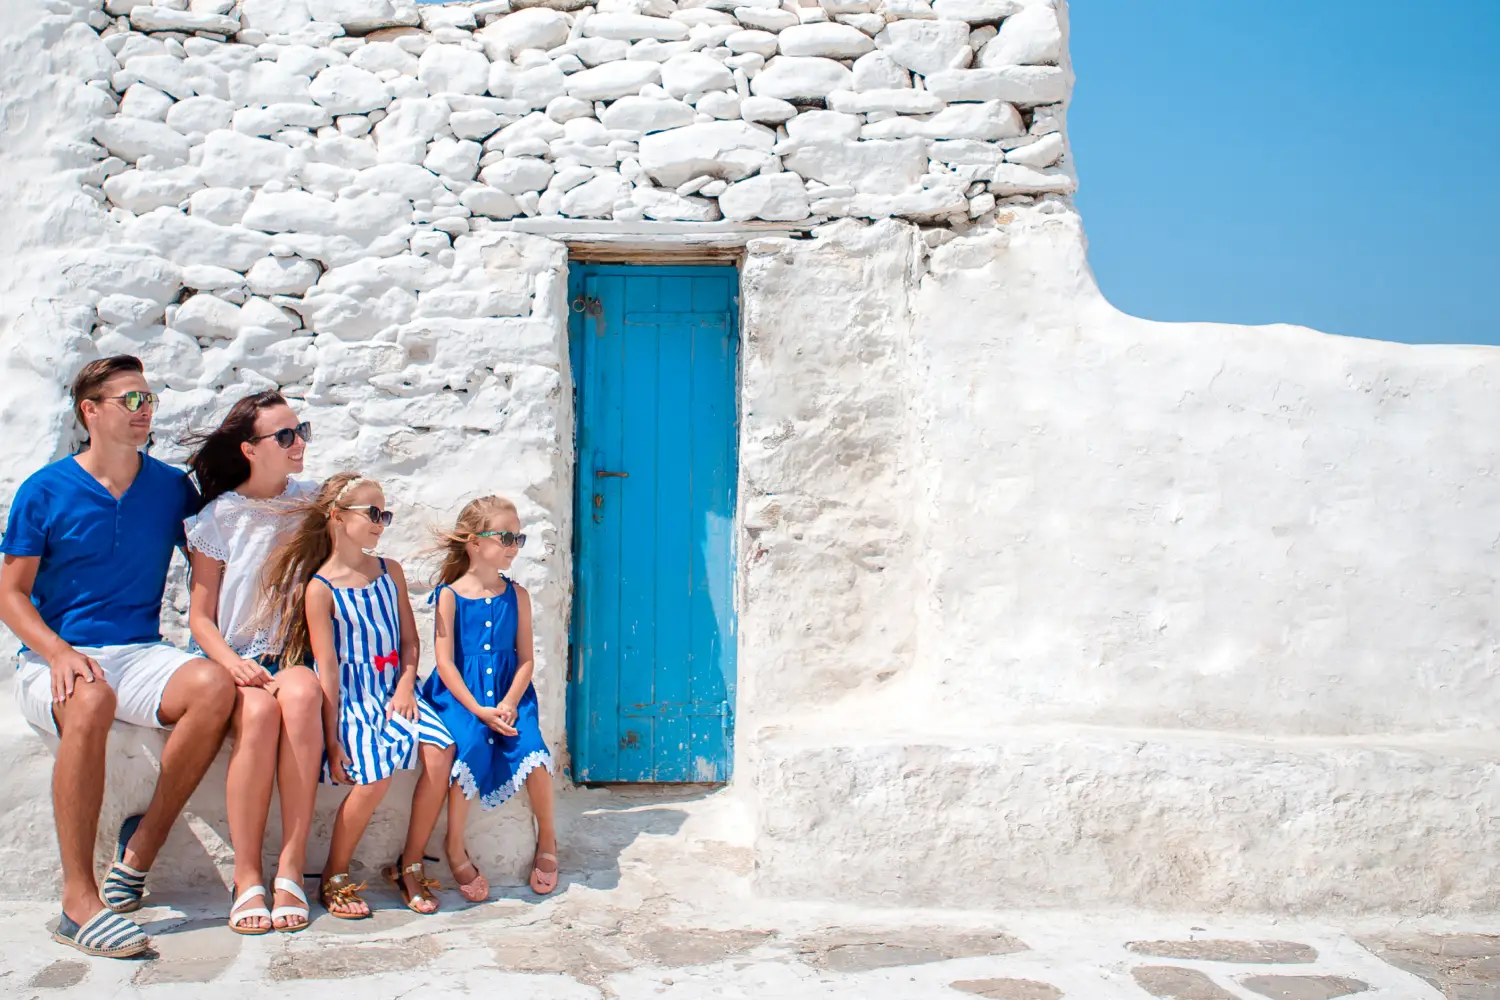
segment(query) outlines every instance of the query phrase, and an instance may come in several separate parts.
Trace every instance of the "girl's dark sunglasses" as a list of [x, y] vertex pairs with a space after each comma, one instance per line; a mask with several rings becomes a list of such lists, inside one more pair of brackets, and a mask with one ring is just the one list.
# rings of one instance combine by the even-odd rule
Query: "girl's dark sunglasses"
[[393, 522], [393, 515], [391, 511], [382, 509], [376, 506], [371, 505], [366, 507], [359, 507], [341, 506], [340, 509], [348, 511], [357, 511], [365, 513], [372, 523], [388, 526]]
[[121, 401], [126, 410], [130, 412], [136, 412], [145, 407], [155, 407], [159, 402], [160, 398], [156, 393], [136, 391], [133, 390], [117, 396], [103, 398]]
[[248, 442], [253, 444], [268, 438], [274, 438], [279, 446], [283, 449], [290, 449], [298, 438], [305, 442], [310, 442], [312, 437], [312, 428], [310, 422], [305, 421], [300, 423], [294, 428], [282, 428], [274, 432], [249, 438]]
[[477, 537], [484, 538], [497, 538], [504, 547], [521, 547], [525, 545], [527, 537], [524, 533], [515, 533], [508, 531], [482, 531], [477, 533]]

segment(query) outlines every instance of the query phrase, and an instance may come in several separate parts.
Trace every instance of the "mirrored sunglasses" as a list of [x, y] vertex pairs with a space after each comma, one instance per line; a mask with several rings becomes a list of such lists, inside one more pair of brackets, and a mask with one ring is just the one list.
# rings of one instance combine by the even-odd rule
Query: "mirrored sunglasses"
[[305, 421], [300, 423], [294, 428], [281, 428], [274, 432], [249, 438], [249, 443], [255, 443], [268, 438], [274, 438], [277, 444], [283, 449], [289, 449], [299, 437], [303, 442], [310, 442], [312, 437], [312, 428], [310, 422]]
[[508, 531], [482, 531], [477, 533], [478, 538], [497, 538], [504, 547], [521, 547], [525, 545], [527, 537], [524, 533], [516, 533]]
[[340, 506], [341, 510], [364, 512], [372, 523], [388, 526], [393, 522], [393, 515], [391, 511], [382, 509], [373, 505], [362, 507]]
[[105, 399], [121, 401], [126, 410], [130, 412], [136, 412], [147, 406], [154, 408], [159, 402], [160, 398], [158, 394], [151, 392], [143, 392], [133, 390], [118, 396], [104, 397]]

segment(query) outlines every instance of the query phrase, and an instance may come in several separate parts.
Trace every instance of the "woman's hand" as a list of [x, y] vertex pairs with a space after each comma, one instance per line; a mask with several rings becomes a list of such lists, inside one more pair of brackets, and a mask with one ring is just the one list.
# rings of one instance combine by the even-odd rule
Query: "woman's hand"
[[326, 745], [326, 752], [329, 764], [330, 775], [334, 783], [342, 785], [348, 785], [353, 784], [347, 773], [350, 761], [339, 740], [329, 740]]
[[238, 687], [263, 687], [273, 680], [273, 675], [257, 661], [245, 658], [238, 658], [229, 662], [227, 668]]
[[411, 721], [417, 721], [419, 717], [419, 709], [414, 690], [414, 681], [410, 682], [403, 679], [398, 684], [395, 692], [387, 708], [387, 720], [398, 714]]

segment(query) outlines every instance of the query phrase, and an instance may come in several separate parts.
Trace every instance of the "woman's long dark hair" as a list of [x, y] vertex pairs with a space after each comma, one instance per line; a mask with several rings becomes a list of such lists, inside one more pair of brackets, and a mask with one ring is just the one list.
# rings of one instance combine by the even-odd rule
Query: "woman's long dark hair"
[[197, 447], [187, 463], [196, 480], [205, 506], [220, 495], [244, 483], [251, 476], [251, 467], [240, 446], [255, 436], [255, 423], [260, 411], [276, 406], [287, 405], [286, 400], [279, 392], [267, 390], [237, 400], [216, 430], [189, 436], [188, 443]]

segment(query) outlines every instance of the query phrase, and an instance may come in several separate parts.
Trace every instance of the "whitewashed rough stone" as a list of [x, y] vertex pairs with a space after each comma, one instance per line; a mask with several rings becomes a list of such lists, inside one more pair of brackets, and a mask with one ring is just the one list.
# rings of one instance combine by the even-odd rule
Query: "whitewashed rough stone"
[[633, 203], [640, 207], [645, 217], [653, 220], [710, 222], [719, 220], [722, 216], [718, 205], [708, 198], [687, 197], [675, 192], [653, 187], [636, 187], [631, 196]]
[[203, 31], [227, 35], [237, 33], [241, 27], [239, 18], [216, 14], [187, 11], [177, 11], [158, 6], [136, 8], [130, 12], [131, 27], [139, 31]]
[[576, 119], [591, 118], [594, 114], [594, 108], [591, 103], [563, 95], [552, 99], [545, 107], [544, 112], [549, 118], [560, 123], [565, 123]]
[[858, 193], [849, 201], [848, 215], [876, 219], [896, 216], [921, 220], [946, 218], [957, 215], [967, 215], [968, 201], [961, 187], [953, 184], [941, 184], [930, 187], [911, 190], [897, 194], [880, 194]]
[[632, 189], [630, 183], [617, 173], [611, 172], [598, 175], [563, 195], [561, 203], [562, 215], [578, 218], [610, 218], [614, 213], [616, 204], [630, 199]]
[[716, 90], [733, 89], [735, 83], [732, 71], [721, 62], [701, 53], [690, 53], [672, 57], [660, 66], [660, 78], [662, 86], [672, 97], [681, 98], [691, 94], [699, 94]]
[[1068, 73], [1058, 67], [1011, 66], [990, 68], [946, 70], [927, 75], [925, 81], [928, 90], [949, 102], [1003, 100], [1022, 106], [1031, 106], [1055, 103], [1066, 99], [1069, 89]]
[[482, 146], [475, 141], [439, 138], [432, 143], [422, 165], [427, 169], [440, 176], [457, 180], [471, 180], [475, 178]]
[[178, 307], [172, 321], [173, 328], [190, 336], [203, 338], [232, 340], [239, 331], [241, 324], [239, 307], [212, 294], [201, 292], [190, 297]]
[[773, 163], [774, 134], [767, 129], [742, 121], [702, 123], [647, 135], [640, 142], [639, 163], [658, 184], [674, 188], [697, 176], [706, 175], [727, 180], [739, 180]]
[[460, 195], [460, 203], [476, 215], [502, 220], [510, 219], [521, 213], [521, 209], [513, 196], [493, 188], [481, 185], [468, 188]]
[[458, 28], [473, 31], [477, 26], [476, 13], [472, 7], [456, 5], [446, 6], [429, 4], [421, 7], [420, 12], [422, 28], [427, 31], [433, 31], [443, 28]]
[[1049, 65], [1058, 63], [1062, 50], [1062, 35], [1057, 13], [1050, 5], [1038, 4], [1029, 6], [1004, 20], [996, 37], [980, 52], [978, 65], [985, 68], [1009, 65]]
[[[530, 48], [548, 50], [564, 44], [569, 38], [570, 20], [563, 12], [540, 7], [534, 7], [514, 12], [492, 22], [475, 34], [483, 41], [501, 47], [511, 54]], [[491, 53], [491, 59], [497, 58]]]
[[777, 56], [769, 61], [764, 68], [750, 83], [753, 95], [789, 100], [826, 98], [832, 91], [852, 89], [853, 73], [836, 60], [812, 57]]
[[164, 305], [151, 299], [119, 294], [110, 294], [101, 297], [96, 305], [96, 311], [100, 322], [118, 327], [137, 328], [162, 322], [164, 315]]
[[395, 193], [410, 201], [434, 201], [446, 190], [435, 174], [420, 165], [406, 163], [382, 163], [359, 170], [350, 186], [362, 191]]
[[369, 41], [349, 55], [349, 64], [372, 74], [377, 74], [386, 71], [393, 71], [406, 76], [415, 76], [419, 68], [418, 58], [393, 42], [383, 41]]
[[231, 269], [212, 264], [195, 264], [182, 267], [182, 277], [184, 287], [196, 290], [226, 290], [232, 295], [247, 283], [245, 275]]
[[996, 167], [990, 182], [990, 191], [999, 197], [1023, 194], [1071, 194], [1076, 188], [1076, 180], [1061, 171], [1043, 171], [1013, 163], [1002, 163]]
[[741, 116], [745, 121], [773, 124], [785, 122], [797, 115], [797, 108], [789, 102], [776, 98], [757, 96], [751, 96], [741, 100]]
[[920, 139], [859, 141], [847, 138], [798, 141], [793, 149], [782, 156], [785, 167], [805, 178], [829, 185], [847, 185], [867, 193], [894, 194], [916, 186], [926, 171], [928, 163], [926, 143]]
[[112, 203], [140, 215], [162, 206], [176, 206], [188, 200], [193, 193], [205, 187], [201, 174], [196, 168], [189, 166], [163, 170], [144, 171], [138, 170], [126, 170], [103, 181], [102, 189]]
[[839, 91], [829, 95], [827, 105], [830, 110], [847, 113], [888, 112], [898, 114], [930, 114], [941, 110], [945, 105], [944, 101], [930, 92], [907, 89], [871, 90], [859, 92]]
[[[932, 0], [932, 9], [938, 18], [959, 20], [972, 24], [993, 24], [1010, 17], [1024, 10], [1023, 5], [1015, 0]], [[1033, 4], [1031, 9], [1045, 5]]]
[[280, 103], [306, 103], [311, 100], [309, 89], [310, 80], [306, 77], [293, 74], [277, 63], [262, 61], [253, 64], [246, 69], [230, 73], [230, 90], [229, 99], [239, 107], [265, 106]]
[[426, 154], [427, 145], [446, 124], [449, 116], [449, 106], [441, 100], [430, 98], [404, 100], [393, 106], [388, 116], [376, 125], [373, 131], [379, 161], [383, 163], [421, 163]]
[[325, 108], [309, 104], [279, 104], [261, 108], [241, 108], [234, 113], [232, 121], [233, 130], [247, 135], [268, 136], [289, 127], [315, 129], [332, 124], [332, 114]]
[[673, 19], [629, 13], [601, 12], [593, 15], [584, 22], [582, 32], [583, 36], [630, 41], [645, 39], [655, 39], [663, 41], [674, 41], [689, 38], [689, 26]]
[[768, 59], [777, 53], [779, 46], [778, 37], [770, 32], [759, 30], [741, 30], [729, 35], [724, 42], [725, 46], [735, 53], [754, 53]]
[[769, 32], [779, 32], [800, 22], [795, 13], [784, 9], [763, 7], [759, 8], [743, 7], [735, 9], [735, 19], [744, 27], [762, 30]]
[[420, 57], [418, 77], [433, 93], [450, 92], [469, 94], [485, 94], [489, 77], [490, 63], [482, 53], [456, 45], [437, 44], [429, 47]]
[[1004, 155], [1007, 161], [1036, 169], [1040, 169], [1052, 166], [1058, 162], [1066, 149], [1061, 133], [1051, 133], [1029, 145], [1010, 150]]
[[630, 43], [614, 39], [584, 37], [576, 40], [571, 45], [576, 55], [586, 67], [593, 67], [603, 63], [625, 59], [631, 50]]
[[186, 137], [164, 123], [129, 117], [116, 117], [97, 122], [93, 133], [96, 140], [112, 154], [128, 162], [133, 162], [148, 155], [167, 166], [187, 162], [190, 145]]
[[315, 21], [341, 25], [352, 34], [363, 34], [386, 28], [420, 26], [420, 16], [415, 0], [306, 0], [310, 14]]
[[911, 72], [897, 64], [888, 53], [877, 51], [860, 57], [853, 65], [854, 87], [856, 91], [897, 89], [912, 88]]
[[124, 60], [124, 69], [115, 77], [116, 89], [124, 89], [136, 82], [143, 83], [180, 100], [195, 96], [197, 91], [193, 80], [183, 61], [166, 54], [142, 54], [130, 56]]
[[684, 102], [672, 99], [630, 96], [619, 99], [607, 106], [601, 114], [600, 121], [609, 129], [635, 131], [644, 134], [692, 124], [696, 118], [693, 109]]
[[862, 121], [859, 116], [830, 111], [810, 110], [802, 113], [788, 123], [787, 128], [791, 138], [803, 142], [814, 142], [828, 140], [855, 140], [859, 137]]
[[986, 165], [992, 168], [1002, 162], [1005, 157], [1004, 151], [997, 143], [972, 140], [941, 140], [931, 142], [928, 146], [928, 153], [931, 158], [940, 162], [959, 165]]
[[566, 79], [567, 95], [584, 100], [612, 100], [638, 93], [643, 85], [657, 82], [661, 79], [663, 67], [658, 63], [642, 61], [629, 61], [606, 64], [576, 73]]
[[161, 91], [142, 83], [134, 83], [126, 90], [119, 104], [119, 115], [153, 121], [163, 121], [167, 113], [174, 104], [173, 99]]
[[189, 198], [189, 211], [194, 218], [223, 226], [238, 225], [253, 198], [251, 191], [241, 188], [211, 187], [196, 192]]
[[891, 23], [875, 39], [875, 44], [900, 66], [924, 75], [953, 68], [964, 59], [968, 50], [969, 25], [963, 21], [951, 20], [903, 20]]
[[698, 112], [708, 114], [717, 119], [733, 119], [741, 117], [741, 102], [739, 96], [731, 91], [716, 91], [704, 95], [700, 98], [695, 106]]
[[334, 115], [364, 114], [370, 111], [387, 107], [392, 99], [382, 82], [373, 73], [356, 65], [342, 64], [323, 69], [310, 83], [309, 92], [311, 99]]
[[306, 25], [311, 19], [305, 0], [240, 0], [242, 27], [258, 30], [270, 36], [292, 32]]
[[802, 178], [788, 171], [752, 177], [732, 184], [718, 197], [719, 206], [725, 218], [734, 221], [761, 219], [767, 221], [795, 221], [807, 218], [810, 213], [808, 194]]
[[321, 70], [335, 63], [335, 54], [332, 50], [311, 47], [307, 45], [294, 44], [283, 47], [277, 54], [276, 62], [293, 75], [315, 77]]
[[787, 56], [815, 56], [839, 59], [854, 59], [871, 52], [875, 49], [875, 42], [862, 31], [850, 26], [834, 23], [799, 25], [787, 28], [778, 35], [779, 52]]
[[459, 139], [483, 140], [492, 135], [507, 123], [507, 119], [493, 112], [481, 110], [472, 111], [455, 111], [450, 114], [448, 126]]
[[200, 167], [204, 176], [219, 185], [233, 187], [250, 187], [285, 178], [293, 171], [301, 158], [296, 151], [280, 143], [245, 135], [234, 131], [221, 129], [208, 134], [202, 146], [203, 152]]
[[281, 258], [267, 257], [255, 262], [244, 275], [251, 293], [262, 296], [281, 295], [300, 296], [316, 283], [322, 272], [316, 263], [296, 257]]
[[899, 117], [867, 125], [861, 130], [861, 137], [868, 139], [920, 137], [931, 139], [970, 139], [991, 140], [1024, 134], [1025, 129], [1019, 114], [1014, 106], [1005, 102], [991, 101], [982, 103], [953, 105], [925, 119]]
[[484, 168], [480, 179], [487, 185], [512, 196], [531, 191], [539, 191], [547, 187], [554, 174], [554, 164], [538, 159], [528, 158], [508, 158]]
[[168, 111], [165, 118], [166, 124], [185, 135], [205, 136], [215, 130], [228, 128], [231, 122], [234, 106], [228, 102], [212, 96], [197, 96], [176, 103]]

